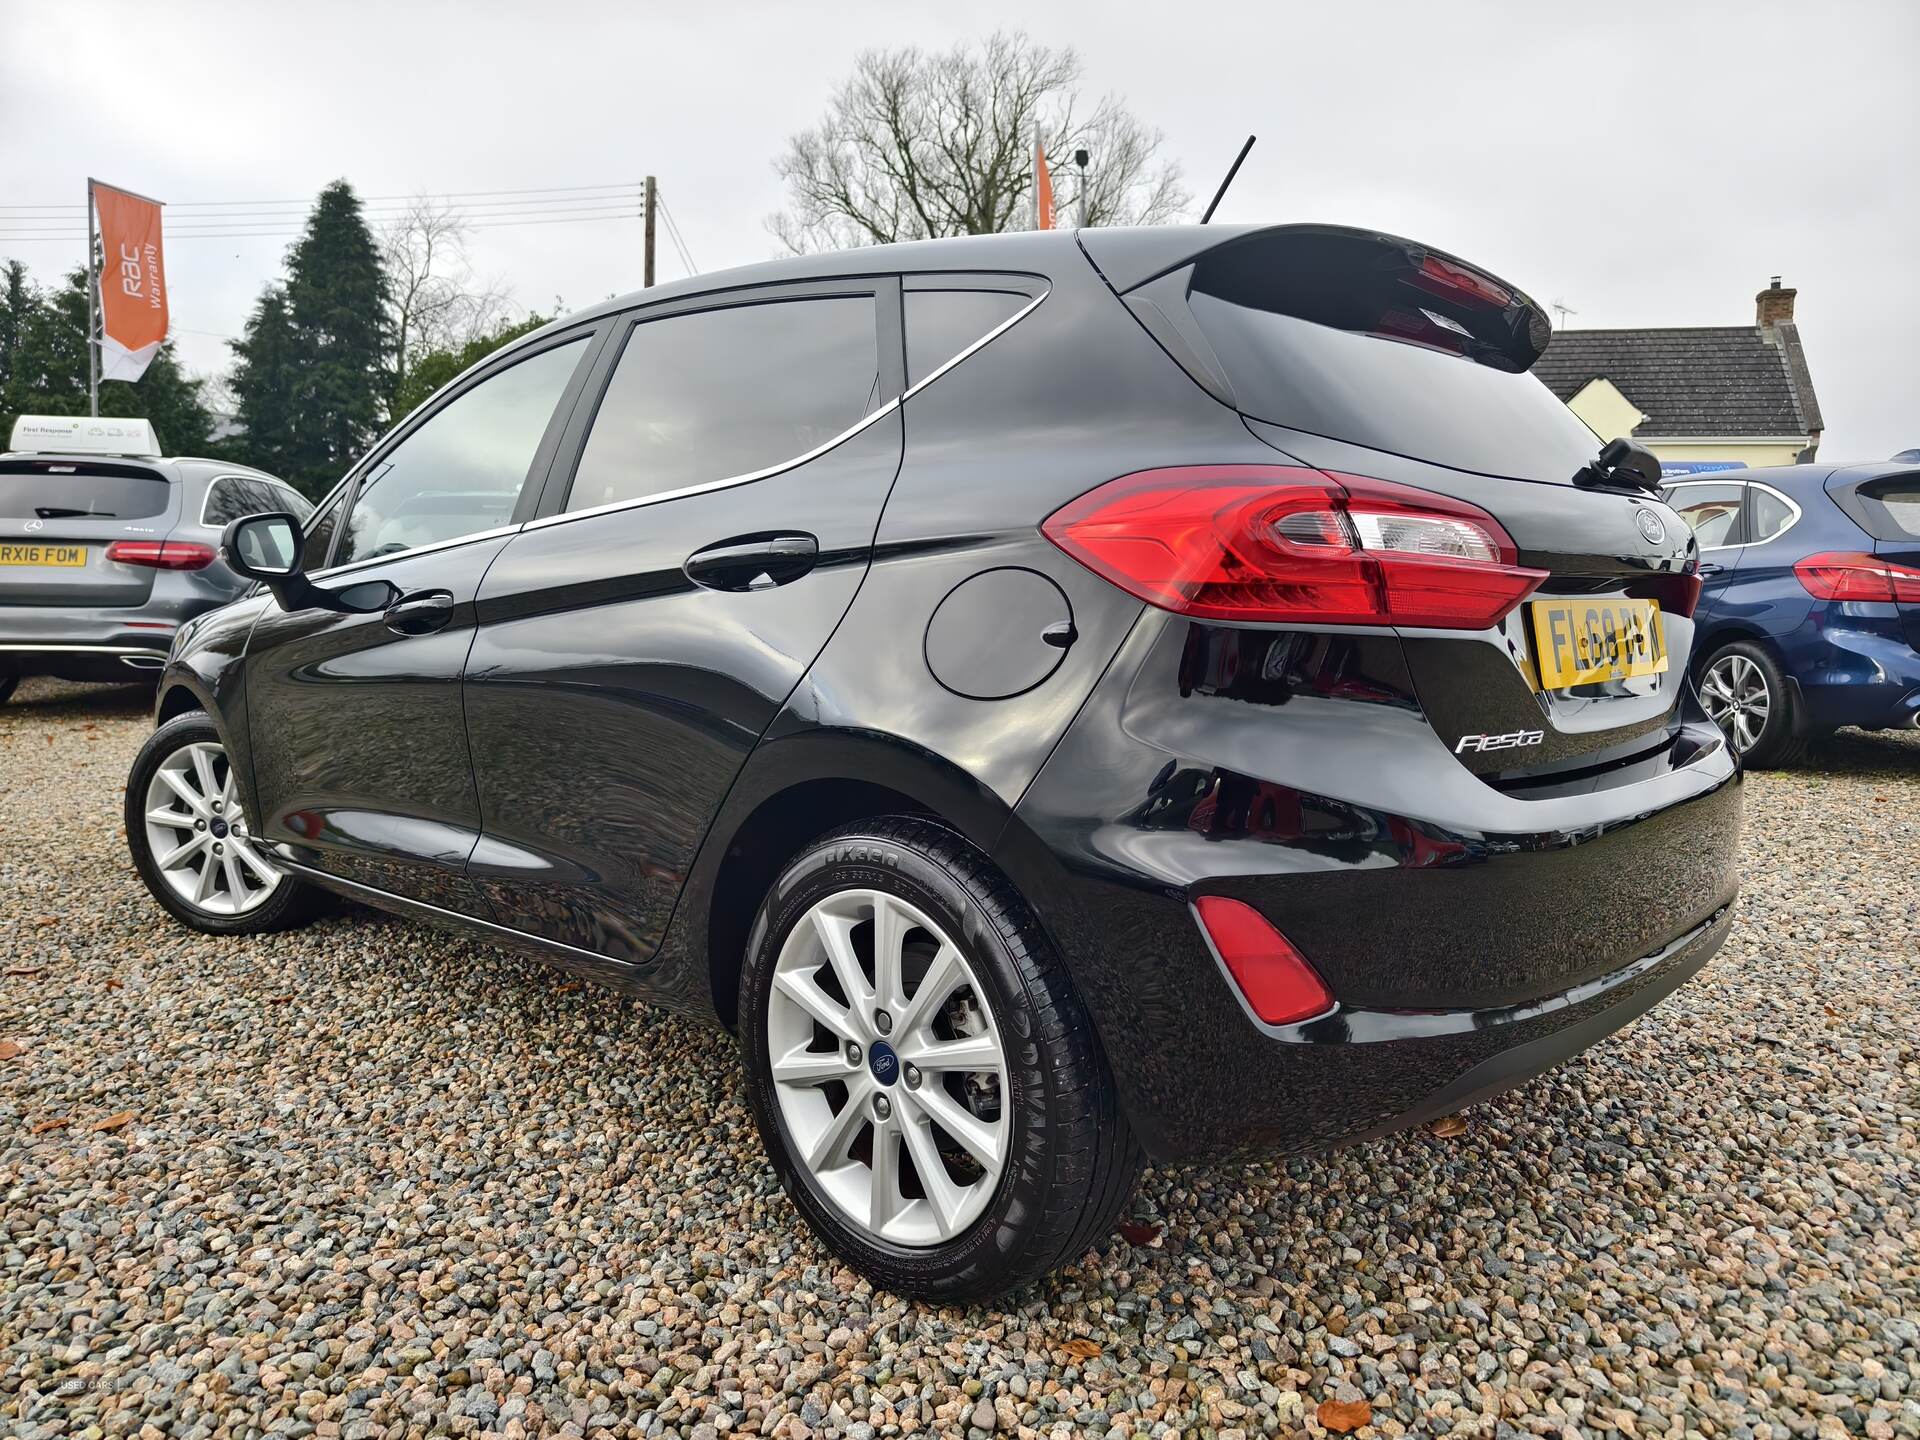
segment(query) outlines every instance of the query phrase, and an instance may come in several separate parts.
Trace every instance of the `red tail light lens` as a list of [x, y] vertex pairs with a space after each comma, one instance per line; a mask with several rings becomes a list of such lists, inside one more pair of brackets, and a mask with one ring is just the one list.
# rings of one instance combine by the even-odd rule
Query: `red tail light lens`
[[1824, 600], [1920, 603], [1920, 570], [1862, 552], [1822, 552], [1802, 558], [1794, 567], [1798, 580], [1811, 595]]
[[1288, 940], [1251, 907], [1242, 902], [1221, 896], [1202, 896], [1194, 904], [1207, 935], [1258, 1018], [1272, 1025], [1295, 1023], [1324, 1013], [1333, 1007], [1333, 996], [1319, 976]]
[[115, 562], [165, 570], [197, 570], [209, 566], [217, 556], [214, 547], [194, 542], [170, 541], [114, 541], [106, 547], [106, 558]]
[[1182, 467], [1140, 472], [1098, 487], [1057, 511], [1041, 528], [1069, 556], [1133, 595], [1178, 614], [1234, 621], [1393, 625], [1482, 630], [1500, 622], [1548, 573], [1518, 566], [1515, 544], [1493, 516], [1465, 502], [1389, 482], [1291, 467], [1235, 466]]

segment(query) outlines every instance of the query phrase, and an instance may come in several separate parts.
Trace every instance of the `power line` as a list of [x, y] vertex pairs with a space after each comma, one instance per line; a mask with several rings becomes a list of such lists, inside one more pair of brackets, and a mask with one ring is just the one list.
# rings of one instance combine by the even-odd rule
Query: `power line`
[[[409, 202], [418, 199], [450, 201], [459, 200], [484, 200], [494, 197], [519, 196], [562, 195], [590, 190], [613, 190], [637, 193], [641, 187], [638, 182], [605, 182], [592, 185], [464, 192], [439, 192], [420, 195], [406, 194], [358, 197], [362, 203]], [[168, 209], [229, 209], [240, 208], [263, 209], [282, 206], [311, 207], [312, 197], [283, 200], [212, 201], [208, 202], [167, 202]], [[84, 212], [85, 203], [60, 202], [36, 204], [0, 203], [0, 213], [25, 210], [43, 210]]]
[[688, 249], [658, 187], [656, 185], [656, 198], [669, 235], [689, 275], [696, 275], [700, 273], [692, 258]]

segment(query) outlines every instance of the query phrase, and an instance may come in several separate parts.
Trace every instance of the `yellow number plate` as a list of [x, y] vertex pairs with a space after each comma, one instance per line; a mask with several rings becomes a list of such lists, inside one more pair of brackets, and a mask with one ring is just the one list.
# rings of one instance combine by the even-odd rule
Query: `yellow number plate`
[[1670, 667], [1659, 603], [1647, 599], [1537, 599], [1530, 605], [1539, 687], [1548, 690], [1664, 672]]
[[0, 543], [0, 565], [67, 567], [78, 567], [86, 565], [87, 548], [83, 546], [15, 543]]

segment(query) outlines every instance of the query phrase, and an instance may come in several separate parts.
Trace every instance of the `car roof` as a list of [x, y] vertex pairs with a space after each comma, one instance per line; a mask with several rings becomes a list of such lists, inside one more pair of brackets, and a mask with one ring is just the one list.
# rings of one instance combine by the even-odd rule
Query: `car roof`
[[[1852, 486], [1896, 475], [1916, 473], [1920, 468], [1908, 463], [1888, 461], [1837, 464], [1821, 462], [1725, 471], [1686, 477], [1685, 479], [1741, 481], [1753, 480], [1768, 484], [1787, 493], [1832, 489], [1835, 483]], [[1675, 483], [1682, 483], [1682, 477], [1676, 477]]]

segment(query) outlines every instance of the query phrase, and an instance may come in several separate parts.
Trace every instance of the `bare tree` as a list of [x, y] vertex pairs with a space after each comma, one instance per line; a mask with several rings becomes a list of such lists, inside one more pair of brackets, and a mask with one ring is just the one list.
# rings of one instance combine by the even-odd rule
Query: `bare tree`
[[510, 293], [500, 284], [477, 279], [466, 252], [467, 224], [456, 207], [419, 195], [381, 231], [383, 261], [389, 281], [394, 341], [391, 362], [394, 388], [397, 392], [419, 357], [433, 351], [456, 350], [478, 336], [498, 328], [511, 311]]
[[768, 219], [770, 231], [795, 253], [960, 234], [990, 233], [1033, 224], [1032, 152], [1036, 137], [1042, 138], [1055, 176], [1056, 220], [1071, 220], [1079, 213], [1078, 172], [1068, 163], [1075, 148], [1090, 151], [1085, 211], [1091, 225], [1160, 223], [1176, 216], [1188, 201], [1177, 162], [1158, 158], [1163, 136], [1133, 115], [1117, 97], [1107, 96], [1087, 109], [1077, 90], [1082, 65], [1075, 51], [1038, 45], [1021, 33], [996, 33], [981, 45], [931, 54], [914, 48], [863, 52], [818, 125], [793, 136], [774, 166], [789, 188], [789, 207]]

